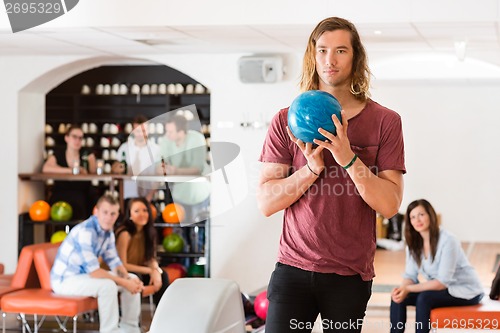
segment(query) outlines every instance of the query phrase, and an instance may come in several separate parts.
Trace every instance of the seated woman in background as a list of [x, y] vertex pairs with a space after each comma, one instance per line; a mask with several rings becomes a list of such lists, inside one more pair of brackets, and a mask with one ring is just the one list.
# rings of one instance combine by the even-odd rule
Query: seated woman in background
[[[407, 246], [404, 279], [401, 286], [394, 288], [391, 294], [392, 301], [390, 309], [391, 333], [404, 332], [406, 323], [407, 305], [416, 305], [416, 314], [415, 333], [430, 332], [430, 313], [433, 308], [452, 306], [461, 306], [478, 304], [483, 296], [483, 287], [474, 269], [468, 261], [458, 239], [443, 229], [440, 229], [435, 211], [428, 201], [422, 199], [411, 202], [406, 211], [405, 235]], [[419, 273], [425, 278], [426, 282], [418, 282]]]
[[[82, 142], [84, 138], [84, 134], [81, 128], [77, 125], [71, 125], [67, 130], [64, 139], [67, 146], [63, 149], [56, 149], [46, 160], [42, 168], [42, 173], [75, 174], [96, 174], [96, 159], [94, 154], [82, 148]], [[51, 205], [58, 201], [66, 201], [72, 206], [73, 212], [73, 219], [87, 219], [91, 214], [98, 197], [91, 185], [89, 181], [55, 181], [48, 201]]]
[[127, 271], [134, 273], [140, 276], [145, 286], [149, 284], [155, 286], [154, 302], [157, 306], [162, 296], [169, 283], [168, 275], [160, 268], [156, 258], [157, 235], [154, 227], [151, 209], [148, 201], [144, 197], [131, 198], [128, 203], [124, 218], [122, 222], [115, 231], [117, 251]]

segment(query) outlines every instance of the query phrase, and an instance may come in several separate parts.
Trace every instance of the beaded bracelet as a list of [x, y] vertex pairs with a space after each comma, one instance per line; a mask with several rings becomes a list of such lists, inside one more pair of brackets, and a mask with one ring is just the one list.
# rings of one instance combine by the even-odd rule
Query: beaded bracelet
[[347, 170], [348, 168], [352, 166], [357, 159], [358, 158], [357, 154], [355, 154], [351, 161], [345, 166], [343, 166], [343, 169]]

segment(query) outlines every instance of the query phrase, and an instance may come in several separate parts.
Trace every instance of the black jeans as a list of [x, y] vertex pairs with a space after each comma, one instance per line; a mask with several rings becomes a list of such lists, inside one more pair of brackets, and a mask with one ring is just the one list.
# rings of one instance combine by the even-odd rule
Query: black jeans
[[401, 333], [405, 331], [405, 329], [407, 318], [407, 305], [417, 306], [416, 307], [415, 333], [427, 333], [431, 330], [430, 313], [433, 308], [452, 306], [457, 306], [474, 305], [479, 303], [483, 295], [479, 295], [469, 300], [454, 297], [449, 294], [448, 289], [444, 290], [436, 291], [426, 291], [418, 293], [410, 293], [404, 301], [400, 303], [391, 302], [390, 312], [391, 328], [390, 333]]
[[343, 276], [332, 273], [327, 274], [307, 271], [283, 264], [277, 263], [271, 277], [267, 292], [267, 296], [269, 300], [269, 306], [266, 321], [266, 332], [274, 333], [295, 332], [311, 332], [318, 314], [321, 314], [321, 326], [324, 332], [361, 332], [362, 324], [367, 304], [371, 294], [372, 281], [363, 281], [359, 275], [349, 276]]

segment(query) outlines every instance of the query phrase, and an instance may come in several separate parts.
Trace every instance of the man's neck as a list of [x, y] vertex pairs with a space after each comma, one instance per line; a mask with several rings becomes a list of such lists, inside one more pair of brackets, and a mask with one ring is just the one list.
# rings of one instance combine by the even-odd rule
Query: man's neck
[[347, 87], [341, 86], [343, 87], [327, 87], [323, 90], [333, 95], [339, 102], [342, 108], [346, 112], [347, 120], [355, 116], [362, 111], [366, 104], [366, 101], [362, 101], [355, 98], [355, 97], [350, 91]]
[[134, 140], [134, 143], [136, 147], [141, 147], [141, 148], [147, 145], [147, 142], [144, 140]]
[[183, 136], [179, 136], [179, 137], [176, 141], [176, 145], [179, 147], [183, 145], [184, 144], [186, 139], [186, 135], [181, 135]]

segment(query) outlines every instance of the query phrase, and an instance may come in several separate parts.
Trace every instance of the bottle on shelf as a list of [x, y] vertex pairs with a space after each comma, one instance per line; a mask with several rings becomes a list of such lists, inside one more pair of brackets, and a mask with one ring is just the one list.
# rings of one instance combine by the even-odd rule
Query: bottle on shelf
[[124, 168], [124, 174], [127, 174], [127, 168], [126, 155], [124, 150], [122, 153], [121, 160], [121, 162]]
[[89, 168], [88, 159], [88, 154], [87, 152], [83, 152], [82, 157], [82, 168], [86, 170], [88, 173], [88, 166]]

